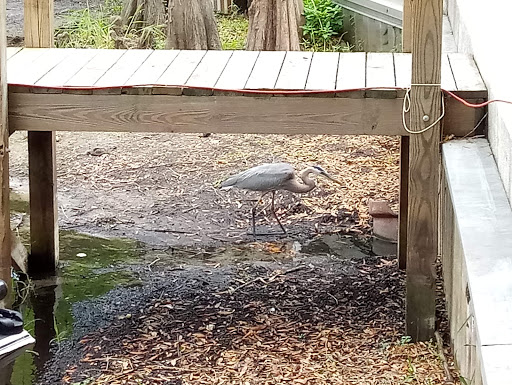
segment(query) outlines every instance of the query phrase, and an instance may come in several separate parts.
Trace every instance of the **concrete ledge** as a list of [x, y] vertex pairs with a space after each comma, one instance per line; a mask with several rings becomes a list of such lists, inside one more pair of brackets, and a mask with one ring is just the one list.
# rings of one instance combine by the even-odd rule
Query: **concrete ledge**
[[443, 175], [441, 197], [441, 250], [451, 334], [455, 354], [462, 376], [472, 384], [498, 385], [512, 383], [512, 211], [488, 142], [484, 139], [455, 140], [443, 145]]

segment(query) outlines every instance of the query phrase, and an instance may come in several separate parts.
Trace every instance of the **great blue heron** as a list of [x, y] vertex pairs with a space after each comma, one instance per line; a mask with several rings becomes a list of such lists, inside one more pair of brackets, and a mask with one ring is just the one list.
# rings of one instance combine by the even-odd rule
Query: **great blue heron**
[[286, 231], [276, 214], [274, 205], [275, 193], [278, 190], [285, 190], [297, 193], [306, 193], [312, 190], [316, 187], [316, 180], [311, 178], [311, 175], [321, 175], [339, 184], [344, 184], [333, 178], [320, 166], [311, 166], [306, 168], [297, 175], [293, 166], [287, 163], [267, 163], [251, 168], [233, 176], [221, 183], [221, 189], [228, 189], [234, 187], [248, 190], [264, 192], [252, 210], [252, 221], [253, 235], [256, 235], [256, 227], [255, 222], [256, 208], [264, 196], [269, 193], [272, 193], [271, 206], [271, 210], [280, 227], [285, 235]]

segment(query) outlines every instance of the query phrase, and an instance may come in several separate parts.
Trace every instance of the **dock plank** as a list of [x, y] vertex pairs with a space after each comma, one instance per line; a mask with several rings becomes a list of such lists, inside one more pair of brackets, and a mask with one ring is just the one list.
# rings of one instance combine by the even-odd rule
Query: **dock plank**
[[339, 53], [323, 52], [314, 52], [305, 88], [308, 90], [331, 90], [335, 89], [338, 69], [339, 57]]
[[99, 78], [95, 84], [95, 86], [101, 87], [120, 86], [125, 85], [127, 81], [141, 66], [153, 51], [152, 50], [138, 49], [133, 49], [127, 51], [124, 55]]
[[45, 75], [34, 84], [43, 87], [58, 87], [62, 86], [82, 68], [101, 51], [97, 49], [78, 49], [62, 61]]
[[366, 66], [367, 70], [366, 83], [366, 87], [394, 87], [396, 86], [393, 54], [389, 53], [368, 53]]
[[207, 52], [186, 83], [187, 87], [188, 86], [214, 87], [220, 77], [232, 55], [234, 51], [211, 51], [207, 51]]
[[65, 82], [65, 86], [80, 87], [85, 87], [94, 85], [127, 51], [128, 50], [101, 50], [101, 54], [95, 56], [71, 78]]
[[73, 54], [73, 50], [48, 49], [40, 56], [36, 60], [37, 65], [32, 65], [25, 68], [23, 73], [19, 75], [19, 79], [12, 79], [14, 83], [22, 83], [34, 85], [40, 79], [44, 76], [68, 56]]
[[366, 85], [366, 54], [363, 52], [359, 52], [355, 53], [340, 53], [339, 60], [337, 77], [336, 90], [340, 90], [364, 88]]
[[154, 50], [139, 68], [125, 83], [125, 85], [150, 85], [155, 84], [160, 77], [171, 64], [180, 52], [179, 50]]
[[259, 51], [234, 51], [226, 67], [215, 85], [216, 88], [238, 90], [243, 89], [253, 69], [259, 55]]
[[189, 78], [206, 54], [206, 50], [182, 50], [160, 77], [157, 81], [158, 84], [164, 85], [183, 86]]
[[286, 52], [282, 51], [261, 51], [245, 86], [246, 89], [273, 89], [275, 85], [282, 67]]
[[6, 52], [6, 59], [8, 60], [12, 57], [18, 53], [22, 50], [22, 47], [7, 47]]
[[313, 52], [290, 51], [287, 52], [275, 86], [276, 89], [303, 90], [305, 89], [311, 63]]
[[448, 56], [457, 88], [458, 91], [470, 91], [487, 90], [478, 69], [472, 57], [462, 53], [449, 53]]
[[410, 88], [412, 75], [412, 55], [405, 53], [393, 53], [394, 59], [395, 81], [397, 87], [405, 88]]
[[441, 60], [441, 87], [444, 89], [452, 91], [456, 91], [457, 89], [453, 74], [449, 60], [447, 54], [443, 54]]
[[25, 75], [28, 69], [34, 66], [37, 66], [36, 62], [43, 54], [49, 50], [48, 48], [25, 48], [10, 59], [7, 74], [7, 79], [8, 83], [13, 84], [31, 84], [25, 81]]

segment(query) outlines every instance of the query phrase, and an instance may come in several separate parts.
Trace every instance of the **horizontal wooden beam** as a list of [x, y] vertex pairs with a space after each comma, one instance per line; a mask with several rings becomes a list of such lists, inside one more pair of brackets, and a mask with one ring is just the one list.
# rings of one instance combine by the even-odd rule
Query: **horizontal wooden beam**
[[[215, 133], [296, 134], [380, 135], [409, 135], [402, 127], [402, 99], [373, 99], [285, 97], [211, 96], [207, 97], [160, 95], [88, 95], [11, 93], [9, 100], [9, 119], [11, 130], [46, 131], [76, 131], [200, 133], [205, 131]], [[452, 133], [457, 136], [463, 136], [472, 130], [477, 119], [474, 109], [459, 110], [455, 116], [450, 113], [452, 103], [459, 103], [452, 99], [448, 99], [445, 133]]]

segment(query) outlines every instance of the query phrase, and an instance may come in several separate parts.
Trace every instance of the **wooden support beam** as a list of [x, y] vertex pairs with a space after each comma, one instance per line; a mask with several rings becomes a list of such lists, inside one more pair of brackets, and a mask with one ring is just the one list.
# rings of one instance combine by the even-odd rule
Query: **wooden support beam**
[[[398, 255], [399, 268], [406, 269], [407, 252], [406, 248], [407, 242], [408, 202], [409, 162], [409, 138], [402, 135], [400, 146], [400, 178], [399, 207], [400, 205], [399, 222]], [[403, 0], [403, 7], [402, 40], [402, 49], [404, 53], [410, 53], [412, 42], [412, 0]]]
[[[11, 130], [45, 131], [162, 132], [201, 133], [207, 126], [209, 132], [216, 133], [297, 134], [372, 135], [395, 135], [408, 136], [402, 125], [402, 111], [403, 99], [375, 99], [279, 97], [213, 96], [206, 97], [161, 95], [93, 95], [9, 93], [9, 125]], [[444, 133], [462, 137], [472, 130], [479, 118], [474, 109], [464, 107], [451, 116], [451, 105], [461, 104], [453, 99], [448, 99]]]
[[438, 248], [437, 218], [438, 214], [440, 123], [432, 125], [440, 115], [442, 94], [440, 89], [441, 73], [442, 15], [442, 0], [414, 0], [412, 10], [413, 20], [412, 37], [412, 78], [410, 124], [412, 131], [419, 131], [431, 125], [426, 132], [410, 136], [409, 167], [409, 202], [407, 236], [406, 318], [406, 333], [416, 341], [428, 340], [434, 336], [435, 326], [435, 311], [436, 281], [435, 266]]
[[[58, 260], [58, 234], [56, 190], [55, 132], [29, 132], [28, 142], [29, 154], [30, 221], [31, 241], [31, 247], [29, 259], [29, 274], [54, 273]], [[54, 14], [54, 0], [24, 0], [24, 23], [25, 46], [36, 48], [52, 47], [54, 30], [53, 24]]]
[[[8, 95], [7, 87], [6, 64], [6, 0], [0, 0], [0, 177], [1, 181], [0, 192], [0, 279], [6, 282], [9, 288], [11, 287], [11, 258], [10, 235], [11, 237], [10, 222], [9, 193], [9, 167], [8, 146], [9, 138], [7, 101]], [[9, 304], [9, 295], [4, 301], [0, 301], [0, 308]]]

